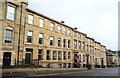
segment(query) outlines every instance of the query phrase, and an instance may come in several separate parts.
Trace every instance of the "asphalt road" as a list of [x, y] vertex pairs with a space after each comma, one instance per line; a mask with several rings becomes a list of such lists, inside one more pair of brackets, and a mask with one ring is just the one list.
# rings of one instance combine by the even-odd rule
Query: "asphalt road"
[[110, 68], [106, 69], [101, 69], [87, 70], [72, 71], [48, 71], [44, 72], [40, 71], [32, 72], [23, 72], [19, 73], [21, 72], [17, 73], [19, 72], [11, 73], [6, 73], [4, 74], [3, 72], [3, 77], [7, 77], [14, 78], [12, 77], [17, 78], [30, 77], [34, 78], [38, 77], [36, 78], [47, 78], [45, 77], [54, 78], [120, 78], [120, 77], [118, 77], [120, 74], [119, 69], [120, 71], [120, 68]]

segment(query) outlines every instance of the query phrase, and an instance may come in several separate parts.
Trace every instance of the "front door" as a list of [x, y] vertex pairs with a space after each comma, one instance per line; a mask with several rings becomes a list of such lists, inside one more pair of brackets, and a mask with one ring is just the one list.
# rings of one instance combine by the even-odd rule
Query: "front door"
[[4, 67], [9, 66], [11, 65], [11, 52], [4, 52], [3, 61], [3, 66], [6, 66]]
[[87, 56], [87, 64], [89, 64], [89, 56]]
[[30, 63], [31, 59], [31, 53], [26, 53], [25, 60], [25, 64], [30, 64], [31, 62]]
[[31, 64], [32, 57], [33, 49], [26, 48], [26, 52], [25, 59], [25, 64]]
[[104, 65], [104, 62], [102, 58], [101, 61], [101, 65]]

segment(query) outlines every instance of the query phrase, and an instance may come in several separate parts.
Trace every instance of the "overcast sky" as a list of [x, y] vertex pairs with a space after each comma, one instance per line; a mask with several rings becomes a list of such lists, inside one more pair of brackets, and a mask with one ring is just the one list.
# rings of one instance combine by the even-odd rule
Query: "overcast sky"
[[86, 33], [89, 37], [93, 37], [96, 41], [100, 42], [108, 48], [106, 49], [117, 50], [118, 48], [118, 1], [120, 0], [28, 0], [29, 2], [29, 8], [40, 13], [45, 15], [58, 21], [64, 20], [66, 25], [73, 27], [77, 27], [80, 32]]

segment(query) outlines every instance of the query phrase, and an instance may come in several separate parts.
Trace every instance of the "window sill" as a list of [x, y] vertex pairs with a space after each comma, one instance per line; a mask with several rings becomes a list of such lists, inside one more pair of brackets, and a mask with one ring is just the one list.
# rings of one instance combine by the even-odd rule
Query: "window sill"
[[6, 20], [13, 22], [16, 20], [11, 20], [6, 18]]
[[33, 24], [27, 23], [30, 25], [35, 25]]
[[13, 44], [10, 44], [4, 43], [5, 46], [13, 46]]
[[26, 43], [29, 44], [33, 44], [31, 43]]
[[53, 46], [50, 46], [50, 48], [53, 48]]
[[43, 44], [39, 44], [39, 46], [43, 46]]

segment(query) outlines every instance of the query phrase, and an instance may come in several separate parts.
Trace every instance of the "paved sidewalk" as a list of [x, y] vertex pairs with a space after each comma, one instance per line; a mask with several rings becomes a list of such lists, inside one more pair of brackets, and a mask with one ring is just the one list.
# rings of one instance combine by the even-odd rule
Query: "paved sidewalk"
[[2, 69], [2, 73], [8, 73], [21, 72], [27, 72], [27, 71], [31, 72], [36, 71], [34, 72], [43, 71], [75, 71], [79, 70], [77, 71], [82, 70], [87, 70], [87, 68], [10, 68], [8, 69]]
[[[89, 70], [86, 68], [83, 67], [82, 68], [35, 68], [35, 67], [25, 67], [25, 68], [8, 68], [8, 69], [0, 69], [0, 70], [2, 70], [2, 73], [27, 72], [28, 71], [28, 72], [42, 72], [43, 71], [44, 72], [44, 71], [79, 71], [79, 70]], [[106, 68], [93, 68], [92, 70], [95, 70], [95, 69], [106, 69]], [[107, 69], [108, 69], [108, 68]]]

